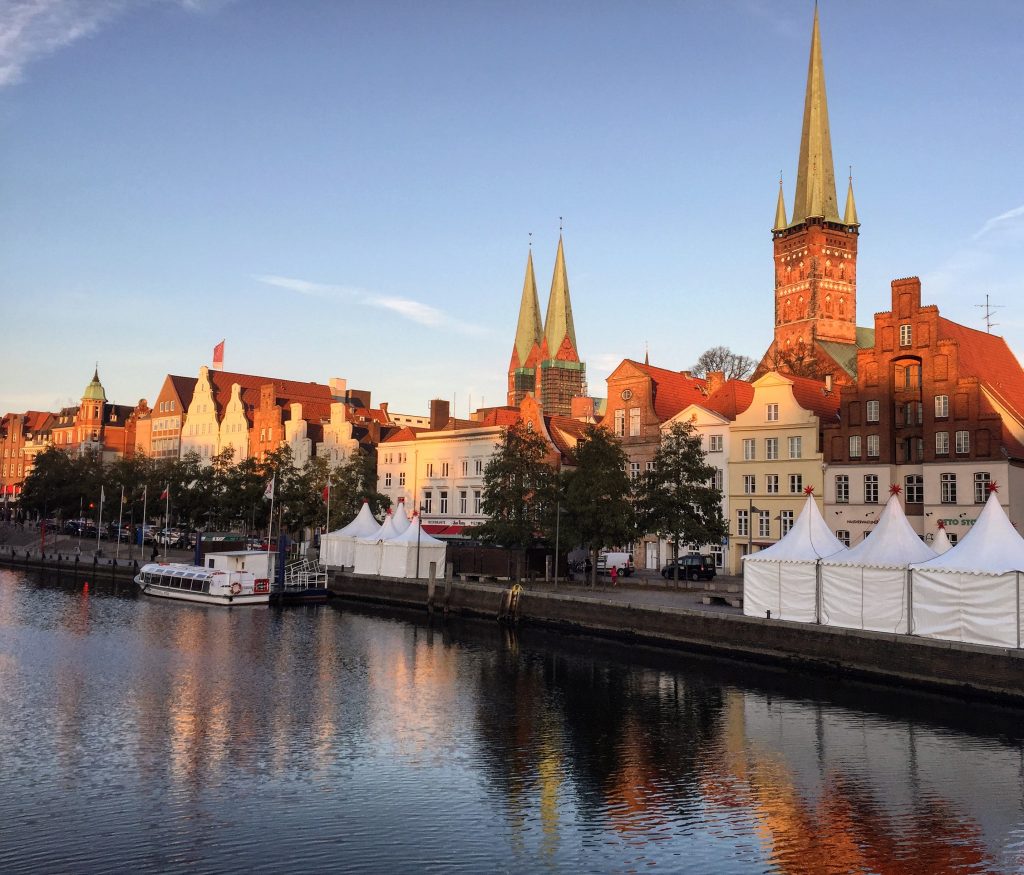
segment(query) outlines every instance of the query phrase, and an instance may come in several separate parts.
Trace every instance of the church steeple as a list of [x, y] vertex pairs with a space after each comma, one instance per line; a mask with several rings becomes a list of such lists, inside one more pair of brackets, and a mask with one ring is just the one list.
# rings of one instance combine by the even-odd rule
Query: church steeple
[[794, 208], [791, 224], [796, 225], [814, 216], [828, 221], [839, 222], [834, 174], [818, 13], [816, 5], [814, 15], [806, 89]]
[[852, 226], [859, 226], [854, 198], [852, 182], [852, 170], [849, 179], [848, 190], [844, 216], [843, 222], [847, 225]]
[[534, 272], [531, 249], [528, 256], [515, 342], [515, 350], [520, 366], [525, 365], [534, 347], [539, 346], [543, 337], [539, 300]]
[[576, 349], [576, 342], [562, 238], [560, 233], [544, 329], [549, 356], [555, 359], [564, 340], [568, 336], [574, 353]]
[[775, 219], [772, 231], [781, 231], [785, 229], [787, 225], [787, 216], [785, 206], [783, 190], [783, 183], [780, 175], [779, 188]]

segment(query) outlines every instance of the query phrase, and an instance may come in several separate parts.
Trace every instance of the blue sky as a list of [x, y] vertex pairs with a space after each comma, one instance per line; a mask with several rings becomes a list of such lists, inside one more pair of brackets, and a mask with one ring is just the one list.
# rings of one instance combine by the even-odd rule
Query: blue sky
[[[155, 398], [165, 373], [194, 375], [225, 337], [227, 370], [323, 382], [338, 375], [402, 412], [425, 412], [430, 397], [454, 398], [457, 410], [503, 402], [530, 232], [543, 310], [562, 218], [577, 337], [593, 394], [603, 395], [607, 372], [624, 357], [642, 358], [647, 344], [652, 364], [684, 370], [712, 344], [759, 357], [772, 337], [772, 223], [780, 169], [792, 204], [813, 4], [810, 0], [682, 0], [678, 2], [265, 2], [250, 0], [0, 0], [0, 295], [3, 306], [0, 412], [54, 408], [80, 396], [97, 358], [109, 399], [122, 403]], [[919, 274], [925, 298], [950, 318], [979, 328], [985, 293], [999, 306], [996, 328], [1019, 354], [1024, 348], [1024, 124], [1024, 79], [1020, 74], [1024, 5], [1015, 0], [822, 1], [821, 22], [839, 203], [851, 163], [861, 221], [858, 324], [889, 307], [890, 279]]]

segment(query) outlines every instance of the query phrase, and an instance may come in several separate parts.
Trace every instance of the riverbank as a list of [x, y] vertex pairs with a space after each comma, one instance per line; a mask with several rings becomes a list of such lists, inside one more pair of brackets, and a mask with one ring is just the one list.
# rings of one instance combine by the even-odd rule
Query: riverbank
[[498, 619], [503, 614], [512, 622], [552, 627], [617, 639], [680, 648], [700, 653], [721, 654], [824, 674], [844, 675], [960, 696], [1024, 705], [1024, 651], [971, 645], [893, 634], [868, 632], [744, 616], [735, 608], [704, 604], [701, 592], [654, 585], [593, 589], [576, 585], [526, 584], [513, 599], [509, 584], [440, 580], [436, 582], [360, 576], [345, 572], [332, 572], [329, 585], [333, 594], [345, 599]]

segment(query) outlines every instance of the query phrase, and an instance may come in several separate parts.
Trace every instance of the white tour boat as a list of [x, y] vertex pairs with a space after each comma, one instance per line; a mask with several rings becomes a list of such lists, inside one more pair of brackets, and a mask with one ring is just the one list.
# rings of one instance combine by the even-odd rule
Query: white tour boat
[[142, 566], [135, 578], [135, 582], [145, 594], [208, 604], [235, 605], [268, 604], [270, 596], [270, 581], [268, 577], [257, 577], [253, 571], [211, 568], [181, 563], [149, 563]]

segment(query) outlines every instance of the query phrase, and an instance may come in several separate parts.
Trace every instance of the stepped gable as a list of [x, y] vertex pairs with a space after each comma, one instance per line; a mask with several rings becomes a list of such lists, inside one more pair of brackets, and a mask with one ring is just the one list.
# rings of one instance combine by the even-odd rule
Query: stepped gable
[[667, 421], [688, 405], [693, 404], [703, 405], [706, 400], [704, 394], [706, 380], [694, 377], [687, 371], [677, 372], [626, 359], [631, 365], [648, 375], [654, 384], [653, 401], [655, 412], [661, 421]]
[[223, 415], [224, 406], [231, 397], [231, 388], [234, 383], [239, 383], [241, 399], [248, 409], [259, 407], [261, 387], [273, 383], [276, 402], [290, 410], [291, 403], [302, 403], [304, 418], [312, 422], [330, 419], [330, 405], [334, 401], [329, 386], [312, 382], [304, 382], [222, 371], [209, 370], [209, 374], [214, 390], [215, 400], [218, 406], [218, 414]]

